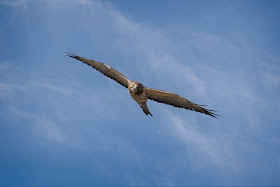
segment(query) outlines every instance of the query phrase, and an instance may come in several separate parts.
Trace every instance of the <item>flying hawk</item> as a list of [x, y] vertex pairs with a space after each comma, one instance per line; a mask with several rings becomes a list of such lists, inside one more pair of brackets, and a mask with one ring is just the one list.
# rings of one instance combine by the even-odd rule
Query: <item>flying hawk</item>
[[116, 81], [123, 86], [127, 88], [131, 96], [139, 105], [143, 110], [146, 115], [152, 115], [149, 110], [146, 103], [148, 99], [150, 99], [162, 103], [170, 105], [177, 107], [195, 111], [209, 115], [216, 118], [218, 115], [215, 113], [216, 111], [203, 108], [204, 105], [199, 105], [192, 102], [176, 94], [162, 90], [152, 89], [145, 86], [139, 82], [130, 80], [122, 74], [113, 68], [101, 62], [85, 58], [75, 55], [71, 53], [67, 53], [67, 56], [77, 59], [90, 66], [103, 74], [108, 77]]

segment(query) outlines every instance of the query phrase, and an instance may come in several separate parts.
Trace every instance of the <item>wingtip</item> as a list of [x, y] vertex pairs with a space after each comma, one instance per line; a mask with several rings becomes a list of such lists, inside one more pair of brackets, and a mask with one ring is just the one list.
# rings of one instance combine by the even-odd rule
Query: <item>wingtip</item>
[[76, 55], [71, 52], [66, 52], [66, 56], [73, 58], [74, 58], [78, 55]]
[[219, 118], [217, 117], [221, 115], [218, 115], [216, 110], [213, 110], [205, 108], [204, 107], [208, 105], [203, 105], [195, 104], [201, 107], [204, 111], [201, 111], [201, 112], [206, 114], [215, 118]]
[[[209, 115], [215, 118], [217, 118], [221, 115], [211, 112], [209, 112]], [[216, 112], [216, 111], [215, 110], [215, 112]]]

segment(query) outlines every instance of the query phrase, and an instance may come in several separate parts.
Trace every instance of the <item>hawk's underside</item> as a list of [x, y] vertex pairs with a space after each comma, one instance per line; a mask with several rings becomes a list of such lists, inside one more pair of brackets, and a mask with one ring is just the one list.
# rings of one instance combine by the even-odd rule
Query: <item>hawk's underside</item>
[[216, 118], [218, 115], [215, 113], [216, 111], [203, 108], [204, 105], [199, 105], [192, 102], [176, 94], [169, 92], [161, 90], [153, 89], [146, 87], [140, 83], [136, 81], [132, 81], [119, 72], [113, 68], [103, 63], [93, 60], [77, 56], [67, 52], [67, 56], [74, 58], [81, 61], [86, 64], [92, 67], [106, 76], [116, 81], [124, 87], [128, 88], [129, 92], [132, 97], [139, 105], [143, 110], [146, 115], [150, 114], [152, 116], [146, 104], [148, 98], [149, 99], [162, 103], [174, 106], [175, 107], [183, 108], [203, 113], [211, 116]]

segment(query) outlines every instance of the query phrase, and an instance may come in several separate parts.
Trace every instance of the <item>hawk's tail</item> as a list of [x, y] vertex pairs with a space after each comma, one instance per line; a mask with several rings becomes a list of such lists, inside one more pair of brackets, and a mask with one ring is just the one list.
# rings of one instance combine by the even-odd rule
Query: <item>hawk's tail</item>
[[152, 115], [149, 110], [146, 104], [147, 103], [139, 103], [140, 107], [142, 108], [144, 113], [147, 115], [151, 114], [149, 115], [153, 116]]

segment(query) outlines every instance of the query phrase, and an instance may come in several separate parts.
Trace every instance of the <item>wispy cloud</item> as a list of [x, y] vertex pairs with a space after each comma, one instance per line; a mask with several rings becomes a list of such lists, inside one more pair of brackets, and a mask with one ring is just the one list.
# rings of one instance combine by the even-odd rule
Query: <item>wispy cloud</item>
[[280, 89], [280, 57], [274, 56], [267, 54], [261, 59], [259, 59], [259, 61], [261, 69], [260, 74], [261, 80], [264, 85]]
[[0, 3], [0, 5], [12, 6], [13, 7], [25, 5], [27, 3], [31, 1], [29, 0], [1, 0]]
[[[98, 92], [93, 93], [91, 90], [83, 85], [71, 83], [71, 87], [47, 77], [38, 77], [30, 72], [30, 77], [23, 77], [25, 70], [8, 63], [2, 63], [0, 70], [1, 75], [0, 80], [0, 99], [1, 105], [0, 109], [8, 115], [12, 116], [15, 122], [21, 121], [28, 125], [23, 128], [27, 129], [31, 129], [34, 135], [49, 141], [72, 148], [79, 149], [87, 149], [87, 144], [79, 133], [74, 133], [73, 129], [78, 128], [71, 125], [74, 125], [68, 113], [70, 108], [74, 108], [78, 104], [84, 106], [85, 110], [90, 107], [91, 111], [99, 111], [105, 103], [100, 103], [100, 98], [106, 94], [98, 95]], [[18, 123], [13, 125], [18, 128], [21, 125]], [[33, 108], [28, 107], [26, 106], [33, 105]], [[100, 110], [100, 115], [103, 115]], [[38, 108], [42, 108], [39, 111]]]
[[[270, 117], [280, 111], [279, 98], [275, 93], [279, 90], [279, 57], [262, 57], [244, 40], [233, 41], [226, 36], [205, 31], [186, 30], [184, 42], [177, 42], [183, 38], [171, 34], [170, 28], [162, 29], [137, 21], [114, 8], [110, 2], [83, 0], [77, 1], [36, 1], [36, 5], [28, 7], [23, 14], [28, 14], [27, 23], [21, 22], [26, 27], [21, 34], [27, 31], [34, 45], [28, 49], [33, 57], [21, 57], [21, 63], [28, 66], [16, 66], [9, 62], [0, 63], [0, 108], [11, 125], [20, 126], [19, 120], [25, 122], [24, 128], [30, 128], [30, 135], [39, 135], [38, 139], [75, 150], [91, 150], [87, 152], [95, 157], [86, 161], [86, 165], [99, 173], [99, 168], [104, 168], [102, 172], [107, 181], [121, 165], [125, 171], [119, 173], [134, 185], [145, 177], [162, 185], [164, 180], [172, 185], [176, 184], [177, 175], [186, 185], [185, 173], [199, 181], [210, 176], [213, 183], [229, 179], [233, 180], [235, 176], [241, 176], [247, 168], [250, 177], [256, 177], [252, 166], [256, 163], [261, 169], [265, 164], [258, 162], [249, 163], [245, 162], [256, 157], [255, 153], [265, 152], [266, 148], [274, 144], [264, 143], [271, 139], [279, 145], [278, 135], [268, 133], [270, 128], [277, 129], [274, 123], [279, 119], [276, 115], [270, 124]], [[97, 72], [81, 64], [69, 65], [67, 60], [57, 57], [64, 55], [62, 50], [71, 48], [89, 58], [100, 58], [132, 79], [137, 80], [150, 87], [172, 91], [200, 104], [209, 104], [209, 108], [218, 110], [222, 117], [215, 120], [194, 112], [181, 110], [155, 103], [153, 110], [165, 108], [152, 118], [147, 118], [130, 97], [126, 90]], [[21, 6], [28, 1], [2, 1], [0, 5]], [[131, 104], [138, 111], [137, 116], [126, 108]], [[54, 47], [41, 48], [37, 45], [39, 41]], [[24, 40], [26, 47], [30, 44], [29, 40]], [[266, 163], [272, 163], [268, 155]], [[165, 135], [156, 132], [166, 131]], [[35, 63], [33, 58], [41, 60]], [[95, 163], [94, 167], [87, 163]], [[144, 173], [142, 177], [138, 177], [140, 173]], [[279, 155], [274, 150], [273, 155]], [[42, 8], [47, 4], [47, 9]]]
[[229, 169], [229, 170], [233, 169], [235, 170], [239, 168], [238, 164], [238, 160], [234, 157], [234, 154], [230, 140], [225, 137], [227, 136], [217, 136], [214, 132], [214, 134], [205, 133], [201, 132], [195, 127], [198, 125], [193, 122], [191, 123], [172, 113], [173, 112], [169, 112], [169, 119], [174, 126], [174, 131], [187, 147], [185, 148], [187, 149], [190, 147], [195, 150], [199, 152], [199, 155], [204, 155], [201, 157], [209, 158], [220, 167]]
[[[117, 38], [118, 44], [124, 52], [132, 53], [140, 57], [142, 66], [138, 65], [141, 74], [150, 77], [148, 73], [152, 74], [156, 76], [158, 80], [164, 80], [168, 77], [172, 77], [177, 84], [185, 83], [181, 86], [192, 86], [192, 93], [200, 95], [205, 96], [206, 92], [204, 84], [202, 79], [198, 77], [193, 69], [189, 66], [180, 60], [175, 57], [168, 49], [176, 47], [172, 43], [167, 35], [162, 31], [155, 28], [150, 28], [145, 26], [125, 17], [119, 12], [110, 8], [106, 7], [107, 11], [109, 11], [110, 18], [115, 25], [118, 32], [121, 33]], [[160, 84], [163, 84], [163, 81], [159, 81]], [[132, 43], [137, 43], [137, 45], [132, 45]], [[183, 60], [188, 61], [187, 58]]]
[[41, 116], [35, 115], [29, 112], [26, 112], [14, 106], [9, 106], [8, 109], [9, 110], [12, 112], [15, 118], [19, 118], [21, 119], [28, 120], [32, 126], [31, 128], [35, 129], [36, 134], [40, 135], [48, 139], [56, 142], [60, 144], [64, 144], [66, 141], [65, 142], [66, 137], [62, 130], [60, 130], [56, 123], [43, 116]]

